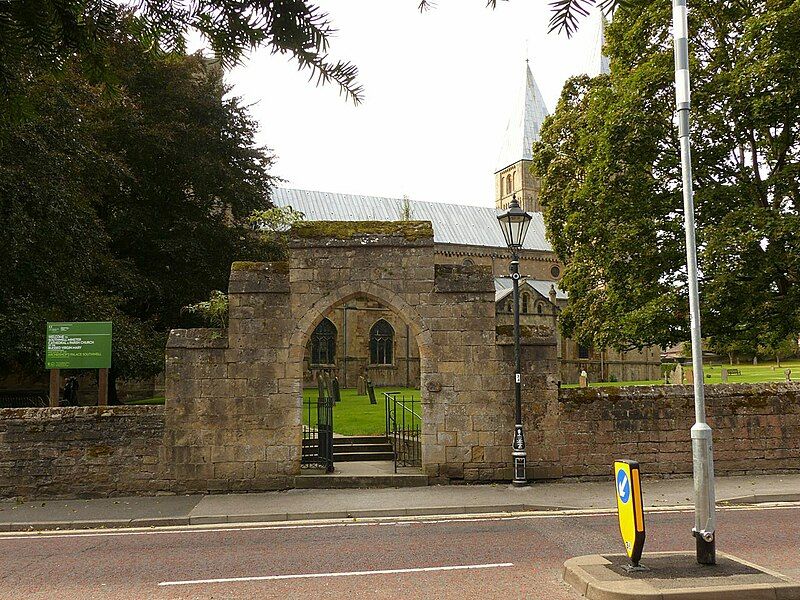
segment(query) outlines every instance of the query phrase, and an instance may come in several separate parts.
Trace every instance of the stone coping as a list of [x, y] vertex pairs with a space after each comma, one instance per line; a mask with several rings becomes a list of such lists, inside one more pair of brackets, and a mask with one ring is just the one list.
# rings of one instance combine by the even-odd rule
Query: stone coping
[[640, 563], [649, 570], [629, 573], [621, 567], [629, 562], [626, 555], [618, 554], [581, 556], [569, 559], [564, 564], [562, 578], [580, 594], [591, 600], [637, 599], [644, 600], [695, 600], [729, 598], [788, 600], [800, 599], [800, 584], [781, 574], [718, 551], [716, 566], [699, 565], [692, 552], [660, 552], [645, 554]]
[[71, 418], [98, 417], [133, 417], [164, 414], [164, 405], [115, 405], [112, 406], [49, 407], [37, 408], [0, 408], [0, 420], [62, 420]]
[[[559, 390], [559, 401], [590, 402], [596, 400], [636, 399], [661, 398], [667, 397], [676, 398], [694, 398], [693, 385], [649, 385], [647, 386], [620, 386], [573, 388], [563, 388]], [[775, 382], [771, 383], [744, 383], [706, 384], [704, 388], [708, 397], [739, 396], [749, 396], [753, 397], [786, 393], [795, 393], [800, 394], [800, 382]]]

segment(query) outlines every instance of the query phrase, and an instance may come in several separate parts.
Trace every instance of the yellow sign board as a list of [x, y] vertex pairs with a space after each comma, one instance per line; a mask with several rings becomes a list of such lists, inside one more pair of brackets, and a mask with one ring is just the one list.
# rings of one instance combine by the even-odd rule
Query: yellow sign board
[[637, 566], [641, 558], [645, 537], [645, 532], [639, 468], [639, 464], [634, 461], [621, 460], [614, 463], [615, 483], [620, 530], [627, 554], [633, 565]]

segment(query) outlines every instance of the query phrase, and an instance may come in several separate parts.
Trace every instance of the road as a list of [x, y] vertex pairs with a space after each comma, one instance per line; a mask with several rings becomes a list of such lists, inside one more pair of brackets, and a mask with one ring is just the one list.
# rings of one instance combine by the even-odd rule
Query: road
[[[615, 515], [591, 513], [571, 514], [543, 513], [514, 518], [487, 518], [335, 523], [313, 526], [294, 525], [241, 528], [233, 527], [64, 534], [56, 533], [28, 537], [0, 534], [0, 598], [5, 599], [151, 599], [338, 598], [514, 598], [575, 599], [579, 596], [559, 580], [561, 564], [571, 556], [622, 551]], [[718, 514], [720, 549], [800, 580], [800, 505], [723, 509]], [[647, 514], [647, 551], [692, 550], [695, 544], [689, 533], [694, 517], [685, 509]]]

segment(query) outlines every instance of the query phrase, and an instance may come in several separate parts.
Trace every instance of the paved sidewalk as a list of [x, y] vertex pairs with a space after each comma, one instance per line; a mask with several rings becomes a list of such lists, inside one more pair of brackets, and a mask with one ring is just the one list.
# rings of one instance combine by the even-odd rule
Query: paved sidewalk
[[[514, 488], [508, 485], [462, 485], [380, 489], [299, 489], [276, 492], [240, 494], [106, 498], [89, 500], [0, 501], [0, 531], [11, 531], [113, 527], [136, 527], [205, 524], [425, 515], [518, 512], [536, 510], [609, 508], [615, 507], [613, 483], [608, 482], [560, 483], [535, 483], [525, 488]], [[776, 501], [800, 501], [800, 474], [716, 478], [717, 501], [721, 504], [743, 504]], [[643, 485], [644, 502], [647, 507], [692, 505], [692, 479], [644, 480]]]

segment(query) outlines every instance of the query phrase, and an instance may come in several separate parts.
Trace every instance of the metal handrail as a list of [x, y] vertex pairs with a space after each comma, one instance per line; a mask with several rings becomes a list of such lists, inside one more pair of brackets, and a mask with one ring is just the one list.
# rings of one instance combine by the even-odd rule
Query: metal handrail
[[[386, 416], [386, 437], [391, 437], [394, 454], [394, 469], [396, 473], [398, 464], [405, 466], [421, 466], [420, 432], [421, 415], [414, 410], [414, 404], [420, 401], [410, 397], [411, 409], [406, 405], [408, 401], [403, 397], [398, 398], [400, 392], [384, 392]], [[398, 404], [401, 410], [398, 418]]]

